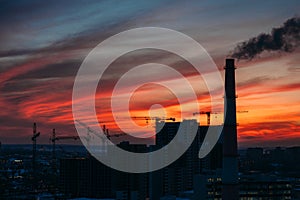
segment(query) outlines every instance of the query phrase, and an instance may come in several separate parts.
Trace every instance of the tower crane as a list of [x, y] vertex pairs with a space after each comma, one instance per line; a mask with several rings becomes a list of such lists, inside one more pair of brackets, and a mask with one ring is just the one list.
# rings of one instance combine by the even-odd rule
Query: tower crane
[[52, 137], [50, 137], [50, 141], [52, 142], [52, 154], [54, 164], [56, 161], [56, 141], [60, 140], [64, 140], [68, 139], [75, 140], [79, 139], [79, 136], [58, 136], [56, 135], [56, 131], [54, 128], [52, 132]]
[[168, 118], [164, 117], [157, 117], [141, 116], [134, 116], [131, 118], [136, 119], [140, 119], [145, 120], [147, 124], [148, 124], [150, 120], [155, 120], [156, 122], [163, 121], [171, 121], [175, 122], [176, 120], [176, 119], [172, 117]]
[[106, 128], [106, 125], [103, 125], [102, 128], [103, 132], [109, 140], [111, 137], [117, 137], [124, 136], [127, 134], [123, 133], [116, 133], [112, 135], [109, 133], [109, 129]]
[[33, 125], [33, 135], [31, 139], [33, 142], [33, 155], [32, 159], [33, 165], [34, 170], [35, 170], [35, 166], [36, 152], [36, 145], [37, 137], [41, 136], [40, 135], [40, 132], [37, 132], [37, 126], [35, 122]]
[[206, 112], [203, 111], [199, 112], [195, 112], [194, 111], [193, 116], [200, 114], [206, 114], [207, 118], [207, 124], [209, 127], [211, 120], [211, 114], [218, 114], [221, 112], [212, 112], [208, 111]]
[[33, 125], [33, 135], [31, 139], [33, 142], [32, 158], [33, 175], [34, 181], [35, 183], [36, 181], [36, 148], [37, 144], [36, 146], [37, 137], [41, 136], [40, 135], [40, 132], [37, 132], [37, 126], [35, 122]]
[[[107, 144], [105, 142], [105, 140], [102, 135], [103, 134], [101, 134], [96, 131], [92, 129], [86, 124], [78, 120], [75, 120], [78, 124], [87, 129], [88, 133], [89, 135], [89, 133], [93, 133], [94, 135], [98, 137], [102, 140], [103, 144]], [[111, 137], [116, 137], [125, 136], [126, 134], [124, 133], [120, 133], [110, 134], [109, 131], [106, 127], [106, 125], [103, 125], [102, 128], [103, 132], [108, 139], [113, 138]]]
[[248, 113], [250, 111], [246, 110], [239, 110], [241, 111], [237, 111], [237, 113]]
[[[211, 114], [220, 114], [220, 112], [212, 112], [208, 111], [206, 112], [203, 111], [199, 112], [195, 112], [194, 111], [193, 116], [200, 114], [206, 114], [207, 118], [207, 124], [209, 127], [211, 120]], [[248, 113], [248, 110], [239, 110], [241, 111], [237, 111], [237, 113]]]
[[56, 135], [56, 131], [54, 128], [52, 131], [52, 137], [50, 137], [50, 141], [52, 142], [52, 159], [53, 169], [56, 173], [56, 141], [63, 140], [77, 140], [81, 138], [78, 136], [58, 136]]

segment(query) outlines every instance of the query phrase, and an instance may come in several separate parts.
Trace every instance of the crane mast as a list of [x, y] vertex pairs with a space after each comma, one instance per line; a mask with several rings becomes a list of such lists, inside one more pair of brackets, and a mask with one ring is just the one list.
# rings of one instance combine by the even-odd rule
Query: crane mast
[[[36, 147], [37, 137], [41, 136], [40, 135], [40, 132], [37, 132], [37, 126], [35, 122], [33, 125], [33, 135], [31, 139], [33, 143], [32, 154], [32, 165], [34, 186], [36, 186], [36, 178], [37, 180], [36, 171]], [[35, 188], [36, 190], [36, 187]]]

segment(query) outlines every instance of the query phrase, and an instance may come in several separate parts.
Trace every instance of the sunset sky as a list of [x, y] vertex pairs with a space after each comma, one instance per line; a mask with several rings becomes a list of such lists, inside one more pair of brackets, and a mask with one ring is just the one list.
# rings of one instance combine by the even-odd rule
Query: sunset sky
[[[10, 1], [1, 1], [0, 12], [1, 29], [0, 34], [0, 138], [2, 144], [31, 143], [32, 127], [33, 122], [37, 122], [41, 136], [37, 142], [47, 144], [52, 128], [56, 128], [58, 133], [64, 135], [76, 135], [72, 114], [72, 92], [75, 76], [83, 60], [94, 47], [108, 37], [131, 28], [146, 27], [162, 27], [179, 31], [191, 37], [201, 44], [211, 56], [223, 75], [224, 60], [233, 50], [239, 42], [245, 41], [262, 33], [270, 33], [272, 28], [281, 26], [288, 18], [299, 17], [300, 4], [299, 0], [279, 1], [240, 1], [236, 0], [222, 1], [113, 1], [50, 1], [30, 0]], [[236, 80], [237, 84], [237, 110], [247, 110], [249, 113], [238, 113], [238, 138], [240, 147], [257, 146], [287, 146], [300, 145], [300, 49], [296, 48], [293, 52], [265, 52], [250, 60], [237, 60]], [[209, 109], [210, 97], [203, 81], [190, 69], [189, 64], [177, 56], [166, 52], [150, 50], [145, 50], [125, 55], [115, 61], [106, 73], [104, 87], [98, 89], [96, 105], [100, 121], [105, 122], [109, 129], [114, 130], [116, 126], [110, 121], [109, 104], [109, 96], [119, 76], [134, 65], [157, 62], [170, 65], [185, 75], [195, 89], [202, 111]], [[148, 109], [154, 104], [162, 104], [165, 108], [165, 116], [181, 119], [178, 101], [173, 93], [159, 85], [149, 84], [138, 88], [130, 100], [130, 110], [134, 116], [150, 115]], [[180, 89], [181, 84], [179, 80], [150, 71], [136, 75], [140, 78], [152, 76], [169, 83]], [[220, 91], [220, 113], [212, 115], [212, 124], [217, 125], [222, 123], [222, 91]], [[155, 129], [143, 121], [137, 123], [153, 131]], [[200, 115], [200, 123], [206, 124], [206, 115]], [[161, 115], [160, 110], [153, 114]], [[189, 106], [188, 100], [183, 106]], [[121, 91], [126, 94], [126, 88]], [[190, 110], [191, 115], [195, 110]], [[151, 39], [146, 37], [146, 41]]]

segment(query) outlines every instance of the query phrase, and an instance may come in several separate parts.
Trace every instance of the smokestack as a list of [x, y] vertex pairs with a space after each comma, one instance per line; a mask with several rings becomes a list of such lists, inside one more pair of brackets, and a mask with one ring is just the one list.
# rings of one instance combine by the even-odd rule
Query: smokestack
[[235, 70], [234, 59], [226, 59], [225, 72], [225, 84], [224, 109], [225, 107], [224, 114], [223, 141], [223, 161], [222, 184], [222, 200], [239, 200], [238, 177], [238, 164], [237, 141], [236, 104], [235, 79]]

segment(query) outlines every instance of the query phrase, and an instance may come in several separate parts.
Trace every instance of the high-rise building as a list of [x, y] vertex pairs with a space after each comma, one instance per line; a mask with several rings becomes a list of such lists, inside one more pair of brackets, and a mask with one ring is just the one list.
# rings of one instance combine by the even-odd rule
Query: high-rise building
[[[199, 174], [203, 171], [215, 170], [222, 167], [222, 143], [220, 139], [209, 155], [204, 158], [200, 160], [198, 156], [201, 145], [206, 135], [209, 126], [200, 126], [196, 120], [183, 120], [183, 122], [169, 122], [165, 123], [163, 122], [155, 124], [158, 130], [159, 130], [156, 135], [156, 144], [158, 148], [160, 148], [168, 144], [175, 137], [180, 125], [181, 127], [181, 137], [178, 139], [182, 142], [185, 142], [189, 136], [190, 138], [191, 136], [190, 132], [196, 129], [197, 133], [191, 145], [183, 155], [177, 160], [173, 163], [163, 169], [157, 171], [150, 174], [150, 184], [159, 184], [162, 185], [158, 188], [151, 187], [153, 189], [149, 191], [152, 196], [151, 200], [152, 199], [159, 199], [154, 197], [168, 196], [172, 195], [179, 196], [184, 192], [193, 190], [193, 180], [195, 175]], [[219, 130], [219, 126], [211, 126], [212, 129]]]
[[[148, 195], [148, 174], [144, 173], [138, 174], [121, 172], [108, 167], [92, 157], [87, 158], [69, 158], [60, 160], [60, 181], [62, 192], [71, 197], [105, 198], [122, 199], [131, 199], [144, 200]], [[129, 142], [121, 142], [119, 147], [129, 151], [138, 152], [144, 152], [148, 149], [146, 145], [141, 145], [129, 144]]]
[[69, 197], [80, 197], [101, 198], [114, 197], [114, 191], [111, 177], [112, 175], [112, 169], [104, 165], [93, 158], [67, 158], [60, 160], [60, 182], [62, 191]]

